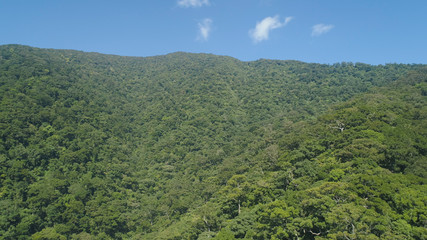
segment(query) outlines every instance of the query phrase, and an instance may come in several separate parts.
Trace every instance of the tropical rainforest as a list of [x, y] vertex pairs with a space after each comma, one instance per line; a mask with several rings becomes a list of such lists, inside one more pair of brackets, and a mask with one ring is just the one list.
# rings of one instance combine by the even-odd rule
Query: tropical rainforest
[[0, 239], [218, 239], [427, 239], [427, 66], [419, 64], [396, 64], [374, 65], [346, 62], [334, 64], [321, 64], [265, 59], [247, 62], [224, 56], [178, 52], [155, 57], [127, 57], [69, 50], [42, 49], [19, 45], [2, 45], [0, 49]]

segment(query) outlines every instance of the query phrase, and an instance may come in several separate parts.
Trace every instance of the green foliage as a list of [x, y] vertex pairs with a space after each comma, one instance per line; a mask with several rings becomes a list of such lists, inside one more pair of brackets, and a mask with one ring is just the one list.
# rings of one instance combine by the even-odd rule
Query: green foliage
[[203, 54], [176, 53], [148, 58], [133, 58], [65, 50], [40, 49], [17, 45], [6, 45], [0, 47], [0, 234], [3, 239], [420, 239], [426, 238], [427, 117], [426, 88], [427, 71], [425, 66], [394, 64], [375, 66], [358, 63], [344, 63], [331, 65], [311, 64], [294, 61], [261, 60], [253, 62], [242, 62], [232, 58]]

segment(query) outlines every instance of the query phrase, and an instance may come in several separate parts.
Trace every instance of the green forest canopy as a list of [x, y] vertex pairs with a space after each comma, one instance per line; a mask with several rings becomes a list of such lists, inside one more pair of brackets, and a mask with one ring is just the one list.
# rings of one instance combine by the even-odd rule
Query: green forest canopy
[[17, 45], [5, 45], [0, 47], [0, 236], [5, 239], [425, 239], [427, 235], [427, 158], [427, 127], [426, 122], [427, 66], [395, 64], [374, 66], [360, 63], [312, 64], [295, 61], [260, 60], [244, 63], [234, 58], [207, 54], [174, 53], [162, 56], [142, 58], [117, 56], [66, 50], [41, 49]]

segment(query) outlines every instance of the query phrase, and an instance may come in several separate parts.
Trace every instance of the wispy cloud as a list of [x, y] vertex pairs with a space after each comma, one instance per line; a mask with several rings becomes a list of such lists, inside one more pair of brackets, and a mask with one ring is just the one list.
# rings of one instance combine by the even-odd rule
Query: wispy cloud
[[264, 18], [261, 22], [257, 22], [255, 28], [250, 30], [249, 33], [250, 37], [253, 39], [254, 43], [257, 43], [266, 40], [268, 40], [270, 31], [278, 28], [283, 27], [288, 24], [292, 19], [293, 21], [293, 17], [286, 17], [284, 21], [285, 22], [281, 22], [278, 15], [277, 15], [273, 17], [268, 17]]
[[209, 0], [178, 0], [177, 4], [181, 7], [202, 7], [204, 5], [209, 5]]
[[212, 19], [206, 18], [205, 19], [198, 23], [199, 33], [197, 40], [202, 41], [207, 41], [209, 37], [211, 31], [212, 23], [214, 21], [210, 20]]
[[334, 26], [334, 25], [317, 24], [312, 27], [312, 36], [319, 36], [328, 32], [335, 27]]
[[290, 21], [294, 19], [294, 17], [290, 16], [291, 17], [286, 17], [285, 20], [284, 24], [287, 25]]

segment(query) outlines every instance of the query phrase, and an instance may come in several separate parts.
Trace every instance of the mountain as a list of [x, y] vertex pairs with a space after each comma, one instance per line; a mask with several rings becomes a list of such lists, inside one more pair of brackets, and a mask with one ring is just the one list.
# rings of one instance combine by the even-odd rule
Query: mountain
[[427, 66], [395, 64], [374, 66], [360, 63], [312, 64], [294, 61], [264, 60], [245, 62], [229, 57], [206, 54], [174, 53], [162, 56], [136, 58], [66, 50], [41, 49], [18, 45], [5, 45], [0, 47], [0, 235], [6, 239], [306, 239], [425, 239], [427, 219], [426, 158], [427, 134], [426, 118]]

